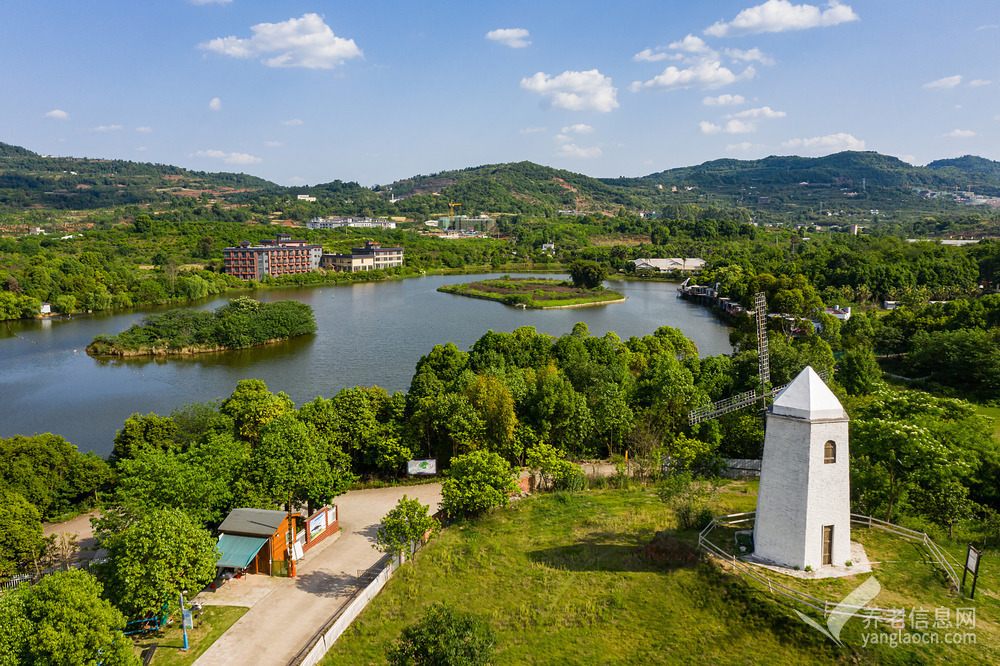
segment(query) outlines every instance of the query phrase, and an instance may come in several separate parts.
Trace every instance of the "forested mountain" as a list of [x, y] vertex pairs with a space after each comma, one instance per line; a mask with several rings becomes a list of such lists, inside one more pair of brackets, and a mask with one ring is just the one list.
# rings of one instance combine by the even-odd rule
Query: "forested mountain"
[[940, 190], [958, 187], [965, 190], [971, 187], [975, 192], [995, 196], [1000, 195], [1000, 163], [973, 156], [934, 161], [925, 167], [913, 166], [897, 158], [873, 152], [858, 152], [849, 151], [816, 158], [770, 156], [759, 160], [719, 159], [694, 166], [667, 170], [638, 179], [605, 181], [612, 184], [648, 181], [664, 185], [694, 185], [704, 188], [739, 186], [774, 186], [807, 183], [811, 185], [833, 185], [862, 190], [866, 188], [923, 188]]
[[[419, 220], [448, 214], [451, 200], [462, 204], [455, 212], [471, 216], [483, 213], [550, 217], [568, 209], [597, 215], [669, 209], [670, 205], [705, 202], [717, 207], [743, 206], [771, 214], [796, 214], [811, 210], [852, 209], [856, 212], [877, 208], [928, 214], [956, 204], [951, 198], [926, 199], [918, 191], [969, 191], [988, 196], [1000, 196], [1000, 163], [972, 156], [934, 161], [926, 167], [915, 167], [896, 158], [872, 152], [844, 152], [817, 158], [774, 156], [758, 160], [721, 159], [635, 178], [600, 179], [527, 162], [486, 165], [414, 177], [371, 188], [339, 180], [313, 186], [286, 187], [246, 174], [196, 172], [168, 165], [115, 160], [42, 156], [21, 147], [0, 143], [0, 208], [22, 210], [30, 207], [85, 210], [123, 205], [178, 201], [204, 195], [233, 204], [260, 204], [269, 210], [282, 210], [294, 219], [316, 215], [397, 215]], [[299, 209], [301, 203], [286, 201], [300, 193], [317, 197], [319, 203]]]
[[38, 205], [58, 209], [93, 209], [120, 205], [174, 200], [179, 197], [195, 197], [206, 191], [210, 196], [233, 198], [239, 195], [272, 193], [283, 188], [263, 179], [244, 174], [195, 172], [168, 165], [118, 160], [43, 156], [21, 147], [0, 142], [0, 207], [21, 208]]

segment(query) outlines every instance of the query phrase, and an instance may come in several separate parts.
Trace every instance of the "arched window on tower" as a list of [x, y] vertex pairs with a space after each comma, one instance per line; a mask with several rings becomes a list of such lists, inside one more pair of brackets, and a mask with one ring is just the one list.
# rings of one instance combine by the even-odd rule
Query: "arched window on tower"
[[833, 440], [829, 440], [825, 443], [824, 450], [824, 463], [827, 464], [836, 463], [836, 444]]

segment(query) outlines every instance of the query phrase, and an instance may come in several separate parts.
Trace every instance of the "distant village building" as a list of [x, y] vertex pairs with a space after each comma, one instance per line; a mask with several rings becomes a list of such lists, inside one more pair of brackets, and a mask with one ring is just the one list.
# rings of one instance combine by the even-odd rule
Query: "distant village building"
[[843, 308], [837, 304], [834, 308], [825, 308], [825, 313], [845, 322], [849, 320], [851, 316], [851, 307]]
[[342, 217], [337, 216], [328, 218], [317, 217], [310, 220], [305, 224], [308, 229], [332, 229], [345, 227], [358, 228], [371, 228], [392, 229], [396, 229], [396, 222], [388, 219], [375, 219], [364, 217]]
[[364, 248], [352, 248], [350, 253], [340, 254], [323, 254], [319, 265], [324, 269], [342, 272], [355, 272], [389, 268], [403, 265], [404, 251], [403, 247], [390, 247], [382, 248], [378, 242], [366, 241]]
[[278, 234], [276, 239], [261, 241], [260, 245], [253, 246], [246, 240], [238, 246], [223, 249], [224, 265], [224, 272], [244, 280], [260, 279], [268, 275], [276, 276], [299, 273], [306, 273], [319, 268], [322, 255], [322, 246], [310, 244], [305, 240], [292, 238], [290, 234]]
[[543, 243], [541, 247], [541, 252], [554, 255], [556, 251], [555, 244], [553, 243]]
[[318, 199], [314, 196], [302, 194], [297, 195], [297, 200], [301, 201], [314, 202]]
[[700, 270], [704, 266], [705, 260], [698, 258], [646, 258], [631, 260], [637, 270], [652, 270], [661, 272], [680, 271], [688, 272]]

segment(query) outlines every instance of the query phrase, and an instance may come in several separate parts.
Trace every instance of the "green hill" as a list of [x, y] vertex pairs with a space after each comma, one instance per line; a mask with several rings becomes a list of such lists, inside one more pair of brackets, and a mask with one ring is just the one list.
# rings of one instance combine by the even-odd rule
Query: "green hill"
[[[339, 180], [307, 187], [284, 187], [248, 174], [196, 172], [168, 165], [116, 160], [43, 156], [21, 147], [0, 142], [0, 208], [21, 209], [32, 207], [85, 210], [123, 205], [174, 201], [203, 194], [232, 203], [259, 203], [268, 211], [282, 209], [300, 221], [314, 215], [397, 215], [419, 220], [450, 214], [449, 202], [462, 204], [455, 213], [551, 217], [562, 211], [614, 215], [623, 209], [635, 212], [651, 210], [669, 211], [671, 205], [692, 203], [722, 208], [741, 206], [776, 215], [836, 208], [865, 213], [874, 208], [919, 214], [967, 212], [948, 197], [926, 199], [919, 191], [973, 191], [978, 194], [1000, 197], [1000, 163], [973, 156], [939, 160], [924, 167], [913, 166], [893, 157], [871, 152], [843, 152], [823, 157], [773, 156], [758, 160], [721, 159], [635, 178], [601, 179], [528, 162], [492, 164], [417, 176], [370, 188]], [[292, 200], [299, 194], [309, 194], [319, 199], [314, 205]]]
[[282, 188], [266, 180], [245, 174], [195, 172], [167, 165], [119, 160], [43, 156], [21, 147], [0, 142], [0, 206], [14, 208], [37, 206], [59, 209], [90, 209], [174, 200], [178, 197], [193, 197], [205, 192], [216, 198], [239, 198], [251, 193], [260, 194], [276, 192]]

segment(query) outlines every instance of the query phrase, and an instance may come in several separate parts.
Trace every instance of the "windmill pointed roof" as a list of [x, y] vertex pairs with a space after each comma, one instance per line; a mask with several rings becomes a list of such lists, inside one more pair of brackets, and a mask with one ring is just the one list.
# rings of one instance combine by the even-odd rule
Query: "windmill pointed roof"
[[820, 419], [839, 419], [848, 418], [845, 410], [835, 395], [811, 367], [807, 366], [797, 377], [776, 396], [771, 409], [773, 414], [813, 420]]

